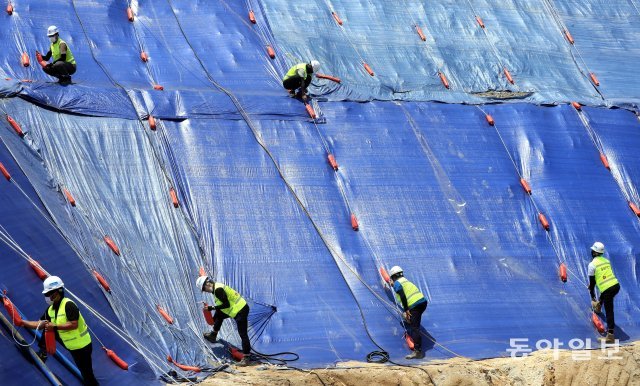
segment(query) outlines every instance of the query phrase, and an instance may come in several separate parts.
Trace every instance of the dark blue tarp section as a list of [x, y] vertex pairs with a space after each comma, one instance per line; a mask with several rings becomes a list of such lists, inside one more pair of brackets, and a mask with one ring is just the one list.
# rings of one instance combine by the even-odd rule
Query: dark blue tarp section
[[[204, 376], [230, 357], [223, 345], [206, 343], [200, 301], [213, 302], [193, 286], [200, 269], [241, 292], [249, 301], [252, 343], [259, 352], [298, 352], [298, 366], [309, 368], [365, 358], [370, 351], [385, 349], [396, 362], [406, 355], [401, 318], [389, 291], [382, 284], [378, 268], [400, 265], [431, 301], [422, 323], [427, 359], [509, 356], [510, 339], [547, 340], [596, 339], [586, 285], [589, 245], [602, 240], [623, 288], [616, 298], [616, 335], [624, 344], [640, 337], [639, 222], [628, 203], [640, 204], [638, 85], [633, 72], [639, 61], [640, 14], [634, 1], [496, 1], [457, 2], [313, 1], [297, 7], [283, 0], [219, 1], [123, 1], [22, 0], [0, 31], [0, 109], [17, 121], [25, 135], [21, 139], [3, 117], [0, 127], [0, 160], [14, 178], [0, 181], [1, 285], [30, 320], [44, 311], [40, 282], [24, 260], [28, 254], [66, 282], [94, 334], [94, 367], [102, 385], [153, 384], [170, 369], [191, 377], [166, 361], [167, 354], [182, 364], [202, 366]], [[33, 52], [47, 50], [46, 28], [55, 23], [79, 63], [72, 85], [60, 86], [41, 71]], [[340, 77], [341, 83], [315, 78], [310, 89], [320, 121], [311, 121], [302, 103], [284, 92], [280, 79], [291, 64], [319, 59], [322, 73]], [[0, 345], [0, 384], [46, 383], [44, 377], [17, 350], [5, 330]], [[233, 321], [226, 321], [220, 336], [226, 344], [240, 345]], [[124, 373], [100, 349], [104, 343], [132, 366]], [[68, 385], [78, 381], [52, 358], [47, 364]], [[96, 269], [111, 283], [112, 294], [103, 293], [92, 273]], [[567, 284], [557, 278], [561, 262], [569, 269]], [[107, 235], [119, 247], [120, 255], [113, 254], [103, 239]], [[30, 67], [19, 65], [23, 51], [31, 57]], [[521, 177], [531, 184], [532, 196], [522, 191]], [[540, 212], [550, 221], [548, 232], [538, 222]], [[64, 188], [75, 197], [75, 208], [64, 199]], [[330, 153], [338, 160], [337, 172], [326, 161]], [[127, 21], [126, 6], [131, 5], [136, 20]], [[159, 307], [171, 315], [172, 325], [160, 315]], [[451, 89], [444, 88], [438, 74], [445, 74]], [[580, 112], [569, 104], [572, 100], [584, 104]], [[610, 171], [601, 165], [601, 155], [607, 156]], [[338, 26], [330, 12], [336, 12], [344, 23]], [[358, 220], [359, 231], [352, 230], [352, 215]], [[575, 44], [568, 43], [564, 30], [570, 31]], [[254, 11], [257, 23], [249, 22], [249, 9]], [[151, 131], [149, 116], [155, 117], [156, 129]], [[180, 203], [172, 205], [172, 189]], [[376, 75], [365, 72], [365, 61]], [[427, 41], [415, 32], [419, 25]], [[507, 81], [505, 67], [515, 80]]]

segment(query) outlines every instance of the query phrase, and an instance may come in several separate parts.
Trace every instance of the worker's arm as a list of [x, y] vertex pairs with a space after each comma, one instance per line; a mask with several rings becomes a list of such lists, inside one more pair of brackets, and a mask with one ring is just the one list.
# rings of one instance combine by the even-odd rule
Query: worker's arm
[[67, 47], [65, 43], [61, 43], [60, 46], [60, 58], [54, 62], [66, 62]]
[[408, 311], [409, 308], [405, 294], [401, 284], [400, 283], [396, 281], [393, 286], [395, 291], [398, 295], [400, 297], [403, 309], [403, 311]]
[[589, 276], [589, 290], [591, 298], [591, 299], [595, 301], [596, 300], [595, 293], [595, 287], [596, 283], [595, 276]]
[[43, 60], [47, 61], [51, 58], [52, 54], [51, 50], [49, 50], [46, 54], [42, 56]]
[[40, 330], [44, 329], [46, 324], [50, 319], [47, 312], [46, 312], [39, 318], [41, 319], [37, 321], [33, 321], [23, 320], [23, 326], [26, 328], [36, 330]]
[[594, 290], [596, 285], [595, 276], [595, 264], [591, 261], [588, 266], [589, 287], [589, 291], [590, 293], [591, 299], [595, 301], [596, 299]]
[[209, 306], [209, 310], [216, 310], [225, 309], [229, 307], [230, 305], [229, 301], [227, 297], [226, 293], [222, 287], [218, 287], [220, 288], [215, 289], [214, 294], [217, 299], [222, 303], [216, 306]]

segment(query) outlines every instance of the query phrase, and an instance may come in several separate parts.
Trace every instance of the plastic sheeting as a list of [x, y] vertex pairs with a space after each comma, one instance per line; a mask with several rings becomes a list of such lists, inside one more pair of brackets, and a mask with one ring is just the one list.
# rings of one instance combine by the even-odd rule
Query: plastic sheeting
[[[124, 339], [135, 344], [136, 352], [85, 308], [80, 308], [98, 337], [133, 365], [128, 373], [117, 369], [95, 345], [94, 362], [101, 384], [149, 384], [170, 369], [165, 356], [212, 371], [207, 363], [228, 358], [222, 344], [208, 345], [200, 335], [206, 328], [198, 302], [213, 300], [193, 287], [200, 267], [246, 296], [251, 304], [251, 336], [258, 352], [292, 351], [300, 354], [299, 366], [311, 367], [364, 358], [369, 352], [383, 348], [397, 361], [406, 354], [399, 315], [388, 290], [382, 286], [377, 269], [399, 264], [431, 300], [422, 324], [427, 358], [507, 356], [510, 338], [527, 338], [532, 349], [540, 339], [596, 339], [589, 317], [586, 270], [591, 242], [603, 241], [623, 289], [616, 299], [617, 337], [626, 343], [640, 336], [638, 300], [639, 223], [626, 202], [640, 203], [638, 192], [638, 117], [628, 110], [595, 108], [600, 104], [635, 108], [639, 88], [623, 75], [638, 54], [632, 47], [616, 60], [599, 60], [623, 50], [638, 32], [634, 2], [556, 4], [552, 2], [450, 2], [426, 5], [418, 2], [312, 2], [296, 8], [281, 1], [220, 2], [131, 2], [136, 21], [127, 21], [124, 2], [21, 1], [0, 33], [4, 76], [33, 82], [2, 81], [0, 89], [3, 100], [2, 109], [20, 123], [26, 136], [19, 138], [7, 123], [0, 125], [0, 161], [10, 169], [32, 204], [13, 182], [0, 189], [2, 224], [22, 248], [58, 275], [91, 307], [121, 328]], [[72, 86], [51, 84], [33, 59], [30, 67], [17, 67], [21, 52], [44, 51], [46, 26], [56, 23], [79, 63]], [[312, 93], [333, 102], [316, 104], [327, 124], [313, 125], [300, 102], [285, 96], [279, 79], [290, 64], [315, 57], [322, 62], [322, 72], [340, 77], [342, 84], [314, 79]], [[0, 282], [22, 310], [43, 306], [39, 281], [18, 254], [1, 245], [4, 270]], [[10, 340], [2, 340], [3, 379], [23, 383], [43, 377], [12, 348]], [[473, 94], [491, 89], [531, 93], [525, 100], [540, 105], [576, 100], [592, 105], [579, 112], [567, 104], [551, 108], [522, 103], [481, 105], [493, 101]], [[99, 270], [109, 281], [114, 292], [104, 297], [90, 270]], [[239, 345], [233, 322], [225, 322], [221, 337], [232, 344]], [[560, 262], [569, 268], [569, 282], [560, 282], [557, 272]], [[102, 240], [106, 234], [120, 247], [117, 257]], [[550, 220], [550, 232], [544, 231], [537, 220], [540, 211]], [[602, 87], [594, 89], [585, 73], [596, 72]], [[78, 204], [72, 209], [60, 189], [69, 189]], [[169, 326], [156, 309], [161, 305], [175, 321]], [[528, 179], [534, 195], [524, 194], [519, 177]], [[566, 25], [577, 42], [571, 46], [561, 34]], [[442, 88], [437, 72], [446, 73], [452, 89]], [[52, 360], [53, 369], [70, 383], [75, 381]], [[428, 39], [422, 43], [412, 26], [420, 24]], [[326, 162], [329, 152], [338, 160], [337, 172]], [[174, 188], [181, 205], [174, 209], [169, 192]], [[516, 82], [510, 85], [501, 73], [506, 66]], [[607, 154], [611, 172], [600, 164], [600, 153]], [[374, 78], [363, 71], [362, 59], [374, 69]], [[332, 9], [345, 21], [339, 28], [331, 16]], [[148, 115], [156, 117], [157, 131], [149, 130]], [[248, 22], [248, 8], [254, 10], [258, 24]], [[359, 232], [351, 229], [351, 214], [359, 220]], [[274, 47], [276, 59], [267, 57], [266, 44]], [[487, 125], [485, 113], [493, 115], [495, 126]], [[142, 49], [149, 54], [149, 62], [139, 60]], [[429, 100], [478, 105], [436, 104]], [[630, 19], [611, 28], [611, 20]], [[482, 29], [474, 19], [480, 15], [486, 28]]]

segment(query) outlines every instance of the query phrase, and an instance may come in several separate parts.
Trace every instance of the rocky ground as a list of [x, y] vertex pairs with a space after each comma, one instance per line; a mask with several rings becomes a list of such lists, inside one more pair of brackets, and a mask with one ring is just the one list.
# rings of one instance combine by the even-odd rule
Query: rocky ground
[[502, 358], [474, 361], [458, 358], [446, 361], [427, 363], [417, 368], [372, 364], [356, 362], [343, 363], [334, 368], [308, 371], [300, 371], [264, 365], [245, 367], [233, 367], [230, 371], [216, 374], [208, 378], [202, 385], [333, 385], [375, 385], [385, 386], [400, 385], [492, 385], [496, 386], [507, 385], [574, 385], [578, 386], [595, 385], [640, 385], [640, 343], [636, 343], [621, 347], [619, 352], [613, 354], [617, 359], [602, 359], [603, 353], [600, 349], [585, 351], [561, 351], [543, 350], [521, 359]]

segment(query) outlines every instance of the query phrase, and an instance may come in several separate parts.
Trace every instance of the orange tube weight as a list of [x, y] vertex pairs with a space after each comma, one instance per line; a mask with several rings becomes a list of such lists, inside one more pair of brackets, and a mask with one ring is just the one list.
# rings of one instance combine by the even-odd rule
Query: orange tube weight
[[158, 311], [161, 315], [167, 322], [168, 324], [172, 325], [174, 322], [172, 318], [160, 305], [156, 305]]
[[426, 37], [421, 29], [418, 25], [415, 26], [416, 32], [417, 32], [419, 36], [422, 41], [426, 41]]
[[308, 114], [312, 119], [316, 119], [316, 115], [314, 110], [313, 109], [310, 104], [305, 103], [305, 108]]
[[11, 180], [11, 176], [10, 174], [2, 163], [0, 163], [0, 173], [9, 181]]
[[567, 280], [567, 269], [565, 264], [563, 263], [561, 263], [559, 269], [559, 276], [562, 282], [566, 282]]
[[45, 62], [44, 60], [41, 53], [38, 51], [36, 51], [36, 58], [39, 64], [44, 68], [47, 64], [46, 60]]
[[255, 24], [257, 23], [255, 17], [254, 11], [252, 10], [250, 10], [249, 13], [249, 19], [251, 23]]
[[179, 203], [176, 191], [175, 190], [172, 186], [170, 189], [170, 194], [173, 206], [175, 207], [173, 208], [177, 208], [179, 207]]
[[127, 11], [127, 17], [130, 22], [133, 22], [134, 20], [134, 15], [132, 9], [129, 7], [128, 6], [126, 13]]
[[577, 111], [581, 111], [581, 107], [582, 107], [579, 103], [575, 102], [571, 102], [571, 104]]
[[363, 65], [365, 69], [370, 76], [374, 76], [375, 75], [373, 71], [369, 65], [365, 62], [363, 62]]
[[75, 200], [68, 190], [63, 188], [63, 192], [67, 200], [72, 207], [75, 207], [76, 205], [76, 204]]
[[230, 351], [231, 351], [232, 358], [237, 361], [241, 361], [244, 357], [244, 354], [236, 348], [234, 347], [232, 347]]
[[511, 74], [507, 68], [505, 67], [503, 70], [504, 73], [508, 81], [512, 84], [514, 84], [514, 80]]
[[9, 317], [14, 325], [19, 327], [23, 325], [23, 321], [18, 312], [15, 308], [13, 304], [10, 300], [6, 295], [6, 292], [2, 299], [6, 311], [9, 316]]
[[173, 364], [179, 368], [184, 371], [192, 371], [197, 373], [201, 372], [201, 368], [193, 366], [189, 366], [181, 364], [173, 360], [170, 355], [167, 355], [167, 358], [168, 362]]
[[446, 89], [449, 89], [450, 87], [449, 83], [446, 77], [443, 72], [438, 72], [439, 77], [443, 85]]
[[40, 265], [37, 261], [33, 259], [29, 259], [29, 264], [38, 277], [42, 280], [44, 280], [49, 276]]
[[106, 292], [111, 293], [111, 289], [109, 285], [102, 275], [98, 272], [95, 270], [93, 270], [93, 273], [96, 278], [101, 285], [105, 290]]
[[336, 83], [341, 83], [341, 79], [336, 77], [324, 74], [319, 74], [321, 73], [317, 74], [316, 73], [316, 77], [322, 79], [327, 79], [332, 81]]
[[541, 224], [546, 231], [548, 231], [550, 230], [550, 226], [544, 214], [540, 213], [539, 213], [538, 217]]
[[20, 126], [11, 116], [7, 115], [7, 120], [14, 130], [20, 137], [24, 137], [24, 134]]
[[271, 45], [267, 45], [267, 52], [270, 58], [273, 59], [275, 58], [275, 52]]
[[600, 86], [600, 82], [599, 81], [594, 73], [590, 73], [589, 76], [591, 80], [595, 86]]
[[605, 330], [602, 322], [598, 316], [595, 312], [592, 312], [592, 317], [591, 315], [592, 322], [594, 326], [598, 331], [600, 333], [604, 333]]
[[24, 67], [29, 67], [30, 65], [30, 60], [28, 55], [25, 51], [21, 56], [21, 62]]
[[381, 276], [385, 282], [390, 284], [391, 282], [391, 280], [386, 270], [382, 267], [380, 267], [379, 271]]
[[494, 126], [495, 124], [495, 122], [491, 115], [487, 114], [486, 115], [485, 117], [489, 125]]
[[213, 325], [214, 323], [214, 319], [210, 310], [204, 309], [204, 307], [208, 307], [208, 303], [204, 303], [203, 312], [205, 320], [208, 325]]
[[12, 14], [14, 10], [13, 5], [10, 3], [9, 3], [6, 8], [6, 11], [8, 15], [12, 15]]
[[333, 154], [329, 154], [328, 157], [328, 161], [332, 168], [336, 171], [338, 170], [338, 165], [336, 160]]
[[120, 252], [119, 249], [115, 243], [110, 237], [105, 235], [103, 239], [109, 248], [118, 256], [120, 256]]
[[405, 333], [405, 340], [410, 350], [414, 350], [414, 343], [412, 339], [409, 335]]
[[155, 118], [151, 115], [149, 115], [148, 119], [149, 125], [151, 130], [156, 130], [157, 126], [156, 127], [156, 122]]
[[141, 51], [140, 56], [140, 57], [143, 62], [147, 62], [149, 58], [148, 57], [147, 53], [145, 51]]
[[351, 214], [351, 224], [352, 228], [354, 231], [358, 231], [359, 230], [359, 226], [358, 221], [355, 215], [353, 214]]
[[52, 330], [46, 329], [44, 335], [45, 335], [45, 339], [46, 351], [49, 355], [54, 355], [56, 351], [56, 341], [55, 332], [51, 329]]
[[343, 25], [343, 21], [341, 19], [337, 14], [336, 12], [332, 12], [332, 15], [337, 24], [341, 26]]
[[527, 181], [523, 178], [521, 178], [520, 181], [521, 184], [526, 193], [530, 195], [532, 194], [532, 191]]
[[610, 165], [609, 165], [607, 157], [602, 153], [601, 152], [600, 157], [601, 161], [606, 169], [610, 170]]
[[630, 208], [636, 216], [640, 217], [640, 210], [636, 204], [630, 201], [629, 200], [628, 204]]
[[112, 350], [105, 348], [107, 347], [102, 347], [102, 348], [106, 353], [109, 358], [119, 367], [124, 370], [128, 370], [129, 365], [123, 360]]
[[565, 29], [564, 32], [564, 34], [569, 43], [573, 45], [574, 44], [574, 40], [572, 36], [569, 31]]

